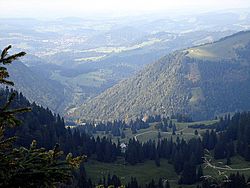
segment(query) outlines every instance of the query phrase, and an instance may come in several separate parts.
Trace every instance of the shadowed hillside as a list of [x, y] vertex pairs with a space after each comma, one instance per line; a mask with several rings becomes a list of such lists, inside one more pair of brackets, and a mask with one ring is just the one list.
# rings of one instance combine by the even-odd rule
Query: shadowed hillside
[[69, 91], [67, 91], [63, 85], [56, 81], [53, 81], [47, 78], [41, 73], [39, 74], [34, 72], [28, 67], [21, 62], [13, 62], [13, 66], [9, 66], [7, 67], [11, 75], [14, 75], [10, 78], [17, 84], [15, 84], [15, 88], [19, 91], [23, 93], [29, 100], [33, 102], [34, 101], [43, 106], [48, 107], [54, 111], [55, 112], [62, 112], [65, 108], [70, 99], [71, 95], [70, 96]]

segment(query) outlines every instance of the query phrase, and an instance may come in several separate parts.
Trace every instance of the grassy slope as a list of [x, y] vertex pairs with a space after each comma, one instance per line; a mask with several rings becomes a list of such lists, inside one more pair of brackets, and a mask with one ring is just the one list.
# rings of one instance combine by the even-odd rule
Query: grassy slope
[[[167, 160], [161, 158], [161, 166], [156, 168], [154, 161], [147, 161], [142, 164], [138, 164], [134, 166], [127, 164], [125, 165], [124, 159], [119, 159], [114, 163], [102, 163], [94, 160], [90, 160], [85, 164], [86, 171], [88, 175], [94, 182], [98, 182], [99, 178], [106, 176], [110, 173], [111, 175], [115, 174], [121, 177], [122, 183], [125, 183], [130, 180], [131, 176], [136, 177], [139, 183], [144, 183], [149, 182], [153, 177], [157, 182], [160, 177], [170, 180], [171, 187], [179, 187], [178, 183], [177, 185], [178, 175], [174, 171], [173, 167], [170, 163], [169, 165]], [[189, 139], [195, 137], [194, 133], [194, 129], [187, 128], [188, 125], [198, 124], [202, 124], [209, 125], [214, 123], [218, 120], [203, 121], [199, 122], [183, 123], [179, 123], [173, 120], [177, 126], [177, 130], [180, 130], [184, 128], [183, 135], [178, 134], [174, 136], [170, 134], [169, 135], [161, 133], [162, 137], [170, 138], [172, 136], [174, 141], [178, 135], [180, 138]], [[143, 142], [152, 139], [158, 140], [157, 139], [158, 132], [148, 132], [151, 131], [156, 131], [155, 125], [158, 123], [152, 123], [148, 129], [143, 129], [138, 131], [137, 134], [144, 133], [148, 133], [137, 137], [138, 140]], [[246, 162], [241, 156], [236, 156], [231, 158], [232, 165], [231, 163], [230, 168], [246, 168], [250, 167], [250, 162]], [[210, 168], [206, 168], [203, 165], [204, 175], [210, 175], [214, 177], [218, 177], [218, 170]], [[127, 138], [122, 140], [122, 141], [126, 142], [130, 138], [134, 137], [130, 130], [126, 130], [125, 133]], [[224, 167], [225, 159], [223, 160], [217, 160], [213, 162], [213, 165]], [[246, 178], [250, 177], [250, 171], [240, 171], [240, 173], [244, 173]], [[235, 173], [238, 171], [228, 171], [224, 170], [225, 174], [228, 175], [231, 173]], [[200, 134], [206, 130], [197, 130]], [[113, 140], [117, 142], [117, 137], [114, 137]], [[181, 186], [184, 187], [194, 187], [194, 185], [190, 186]], [[185, 133], [191, 134], [186, 136]], [[98, 134], [100, 136], [104, 135]]]
[[250, 33], [249, 31], [247, 32], [238, 33], [237, 36], [233, 35], [233, 37], [226, 37], [214, 43], [204, 45], [188, 49], [189, 53], [189, 55], [188, 56], [196, 58], [209, 59], [221, 59], [225, 58], [230, 59], [236, 58], [237, 56], [234, 50], [235, 48], [243, 46], [247, 44], [247, 42], [249, 42]]
[[[177, 128], [176, 135], [172, 135], [172, 131], [170, 129], [169, 132], [164, 132], [160, 131], [161, 135], [161, 138], [166, 138], [170, 139], [172, 137], [174, 141], [177, 137], [183, 138], [184, 140], [188, 140], [194, 137], [198, 137], [199, 136], [195, 136], [194, 133], [195, 129], [189, 128], [187, 127], [190, 125], [198, 124], [202, 124], [209, 125], [214, 123], [218, 120], [211, 120], [195, 122], [185, 123], [180, 123], [175, 121], [177, 120], [173, 120], [173, 123], [175, 123]], [[152, 123], [149, 128], [145, 129], [138, 130], [136, 134], [132, 134], [131, 130], [130, 129], [126, 129], [124, 132], [126, 136], [126, 138], [122, 139], [120, 137], [114, 137], [111, 135], [109, 135], [112, 139], [115, 143], [116, 142], [118, 138], [119, 138], [121, 142], [128, 142], [128, 140], [138, 135], [137, 138], [140, 142], [145, 142], [149, 140], [149, 139], [157, 141], [158, 137], [158, 131], [156, 127], [155, 127], [158, 123], [156, 122], [154, 123]], [[103, 133], [105, 132], [100, 132], [94, 136], [101, 136], [99, 137], [108, 136]], [[205, 129], [202, 129], [198, 130], [199, 135], [200, 134], [205, 131]], [[182, 135], [181, 133], [182, 131]]]
[[[86, 163], [85, 168], [88, 175], [96, 184], [100, 178], [109, 174], [115, 174], [121, 177], [122, 183], [125, 183], [129, 181], [131, 177], [136, 177], [139, 183], [145, 183], [149, 182], [153, 177], [157, 182], [160, 177], [164, 179], [168, 179], [172, 187], [180, 187], [177, 183], [179, 177], [174, 171], [173, 166], [167, 162], [167, 160], [161, 158], [161, 166], [156, 168], [154, 161], [147, 161], [142, 164], [138, 164], [134, 166], [130, 165], [124, 165], [124, 160], [120, 159], [115, 163], [103, 163], [91, 160]], [[246, 162], [241, 156], [236, 156], [231, 158], [232, 164], [230, 167], [235, 168], [246, 168], [250, 166], [250, 162]], [[205, 168], [203, 167], [204, 175], [209, 175], [218, 178], [223, 176], [219, 176], [219, 171], [214, 169], [210, 168]], [[240, 175], [243, 172], [246, 178], [250, 177], [250, 171], [240, 171]], [[230, 175], [230, 173], [237, 173], [237, 171], [226, 171], [220, 171], [221, 173], [225, 172], [226, 175]], [[224, 166], [217, 163], [220, 162], [225, 163], [225, 160], [217, 160], [214, 164], [218, 164], [218, 166]], [[194, 187], [195, 185], [188, 186], [182, 185], [182, 187]]]
[[[249, 168], [250, 166], [250, 162], [246, 161], [240, 156], [235, 156], [231, 158], [232, 165], [228, 165], [233, 169], [240, 169]], [[218, 177], [218, 170], [216, 170], [212, 168], [204, 168], [204, 175], [210, 175], [214, 177]], [[213, 162], [213, 165], [217, 166], [224, 167], [224, 163], [226, 162], [226, 159], [222, 160], [217, 160]], [[221, 172], [225, 172], [226, 175], [230, 175], [232, 173], [237, 173], [237, 170], [220, 170]], [[245, 177], [250, 177], [250, 170], [246, 170], [248, 171], [239, 171], [240, 174], [244, 173]]]
[[95, 161], [90, 161], [86, 163], [85, 168], [88, 175], [94, 182], [98, 182], [98, 180], [104, 176], [106, 176], [110, 173], [110, 175], [115, 174], [121, 177], [122, 183], [125, 183], [129, 181], [131, 177], [136, 177], [139, 183], [148, 182], [153, 178], [158, 181], [160, 177], [171, 180], [171, 182], [175, 182], [178, 178], [177, 174], [175, 173], [172, 165], [168, 164], [167, 160], [161, 160], [161, 166], [157, 168], [154, 162], [155, 161], [146, 161], [146, 162], [142, 164], [138, 164], [134, 166], [130, 165], [124, 165], [124, 160], [121, 159], [116, 162], [111, 164], [107, 163], [103, 163]]

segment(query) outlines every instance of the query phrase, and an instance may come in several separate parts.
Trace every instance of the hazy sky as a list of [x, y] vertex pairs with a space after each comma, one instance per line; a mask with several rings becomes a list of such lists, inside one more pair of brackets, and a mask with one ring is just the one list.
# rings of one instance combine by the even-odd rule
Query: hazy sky
[[1, 9], [0, 13], [0, 17], [59, 17], [78, 16], [82, 16], [85, 14], [103, 13], [118, 14], [132, 13], [130, 14], [148, 12], [177, 10], [181, 11], [185, 11], [191, 10], [195, 12], [211, 11], [221, 9], [239, 8], [243, 8], [250, 7], [250, 0], [0, 0], [0, 5]]

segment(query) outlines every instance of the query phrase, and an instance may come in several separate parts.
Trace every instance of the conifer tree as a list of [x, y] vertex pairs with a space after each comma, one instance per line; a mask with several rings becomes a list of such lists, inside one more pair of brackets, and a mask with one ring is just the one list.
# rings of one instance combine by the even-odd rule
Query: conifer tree
[[[31, 108], [10, 109], [10, 106], [16, 94], [11, 93], [8, 100], [3, 106], [0, 107], [0, 187], [55, 187], [70, 180], [72, 176], [71, 173], [73, 168], [78, 167], [85, 157], [83, 156], [73, 158], [72, 154], [68, 154], [66, 158], [63, 156], [63, 152], [59, 148], [59, 144], [56, 144], [53, 150], [47, 151], [43, 148], [38, 148], [35, 139], [31, 144], [30, 148], [20, 147], [19, 148], [12, 146], [17, 137], [12, 137], [6, 138], [5, 133], [6, 129], [13, 128], [20, 125], [20, 121], [15, 117], [18, 113], [30, 112]], [[0, 59], [0, 84], [15, 86], [12, 81], [8, 80], [9, 76], [6, 65], [11, 64], [15, 60], [27, 54], [24, 51], [13, 55], [8, 55], [8, 51], [11, 47], [10, 45], [2, 51]]]

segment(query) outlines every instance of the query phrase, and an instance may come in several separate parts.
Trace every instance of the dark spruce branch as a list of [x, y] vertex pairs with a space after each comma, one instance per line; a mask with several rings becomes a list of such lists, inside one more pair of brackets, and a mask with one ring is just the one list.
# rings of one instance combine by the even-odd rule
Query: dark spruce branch
[[[85, 159], [85, 156], [81, 156], [74, 158], [71, 153], [67, 155], [66, 159], [63, 159], [63, 152], [59, 150], [59, 146], [57, 143], [53, 150], [46, 151], [44, 148], [37, 148], [37, 142], [33, 140], [29, 148], [21, 147], [15, 147], [14, 143], [18, 137], [14, 136], [6, 137], [6, 129], [15, 129], [21, 122], [15, 117], [21, 113], [30, 111], [31, 107], [17, 108], [12, 109], [12, 105], [17, 94], [13, 93], [5, 97], [6, 101], [0, 101], [1, 106], [0, 109], [0, 187], [56, 187], [60, 184], [68, 182], [72, 177], [72, 170], [79, 167], [80, 163]], [[2, 66], [13, 63], [11, 62], [25, 55], [27, 53], [23, 52], [8, 56], [8, 50], [12, 47], [10, 45], [4, 49], [1, 54], [0, 65], [0, 84], [10, 85], [13, 86], [14, 82], [7, 80], [9, 74], [7, 68]]]

